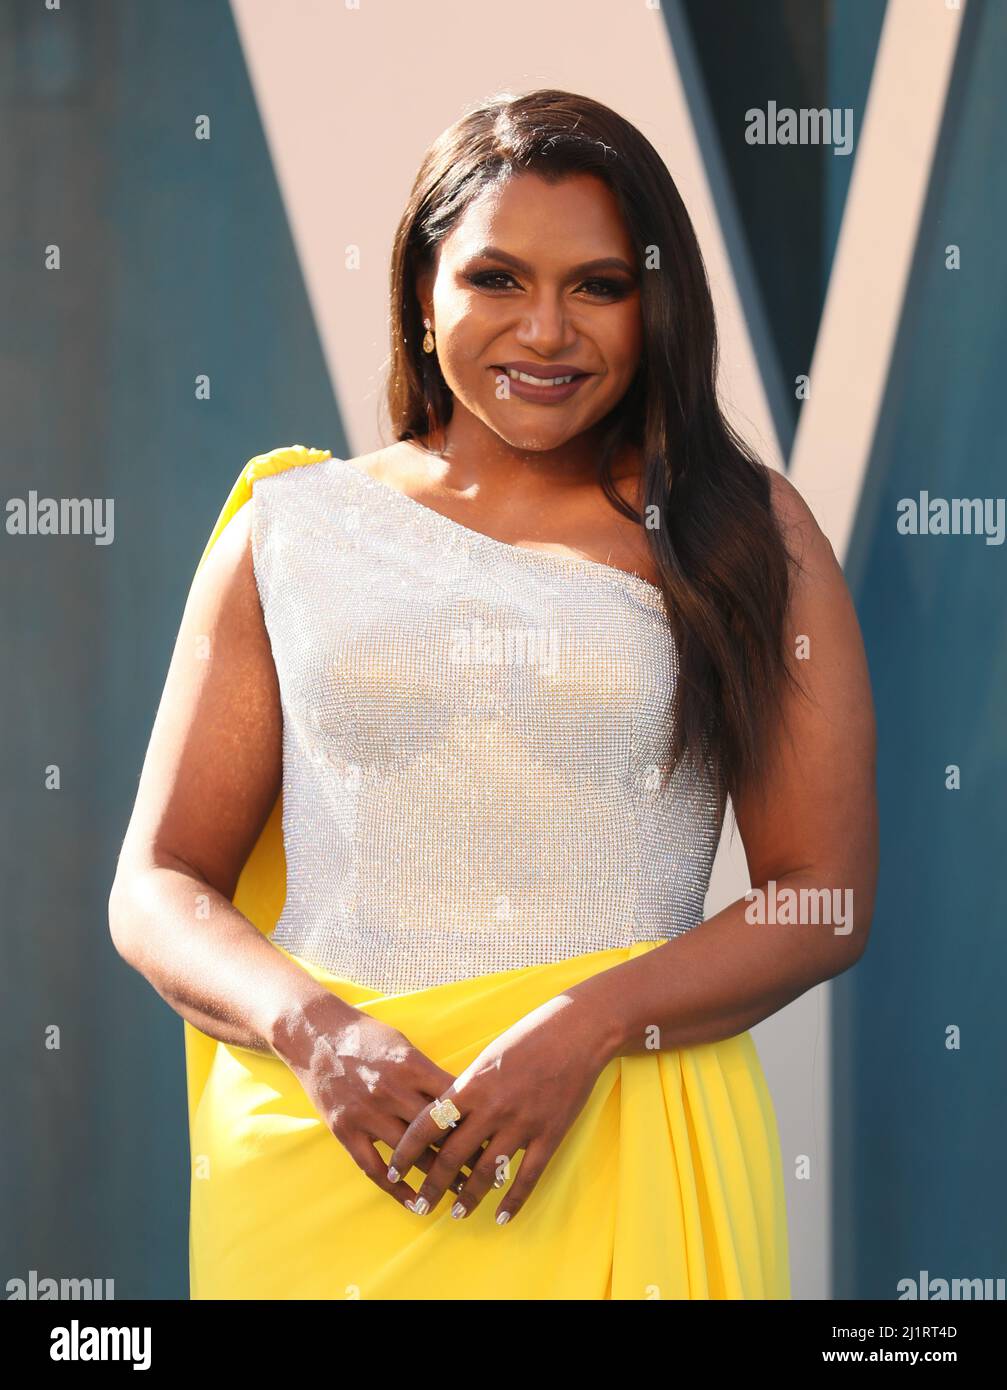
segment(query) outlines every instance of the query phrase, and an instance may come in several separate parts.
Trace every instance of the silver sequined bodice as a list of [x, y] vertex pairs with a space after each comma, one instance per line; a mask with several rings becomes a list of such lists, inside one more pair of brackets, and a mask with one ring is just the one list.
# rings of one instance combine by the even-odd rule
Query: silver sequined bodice
[[724, 810], [711, 783], [682, 763], [668, 782], [657, 773], [666, 760], [668, 705], [677, 669], [676, 650], [658, 590], [642, 579], [599, 563], [519, 548], [468, 529], [340, 459], [330, 459], [258, 479], [253, 492], [253, 553], [256, 578], [279, 681], [283, 716], [283, 829], [287, 871], [287, 898], [272, 939], [290, 952], [368, 988], [393, 993], [683, 933], [700, 922]]

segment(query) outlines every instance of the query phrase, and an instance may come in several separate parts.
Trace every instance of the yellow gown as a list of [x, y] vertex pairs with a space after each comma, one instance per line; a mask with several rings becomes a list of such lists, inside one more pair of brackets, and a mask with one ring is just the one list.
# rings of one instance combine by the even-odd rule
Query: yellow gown
[[[725, 1041], [616, 1058], [602, 1070], [591, 1094], [521, 1212], [503, 1228], [493, 1218], [504, 1189], [491, 1190], [472, 1214], [460, 1222], [450, 1218], [450, 1192], [430, 1215], [417, 1217], [375, 1186], [323, 1124], [293, 1074], [280, 1060], [216, 1041], [184, 1022], [191, 1160], [190, 1293], [193, 1299], [589, 1300], [790, 1298], [786, 1211], [781, 1158], [773, 1105], [753, 1040], [747, 1031]], [[284, 951], [291, 960], [349, 1003], [400, 1030], [433, 1061], [457, 1076], [491, 1040], [528, 1012], [579, 981], [660, 946], [660, 941], [643, 942], [395, 994], [381, 994]], [[286, 884], [280, 798], [243, 870], [234, 897], [235, 906], [265, 935], [272, 933], [284, 903]], [[255, 457], [241, 471], [207, 544], [200, 565], [231, 518], [250, 499], [254, 479], [331, 458], [330, 452], [297, 445]], [[405, 1178], [417, 1188], [424, 1175], [415, 1169]]]

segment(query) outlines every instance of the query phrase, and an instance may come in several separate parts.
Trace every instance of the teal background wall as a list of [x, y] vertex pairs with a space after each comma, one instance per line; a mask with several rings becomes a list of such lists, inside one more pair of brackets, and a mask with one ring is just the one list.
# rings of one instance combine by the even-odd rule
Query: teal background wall
[[[872, 943], [859, 968], [834, 984], [836, 1296], [891, 1298], [900, 1278], [1003, 1278], [1007, 1270], [1007, 1209], [1003, 1181], [1007, 1131], [1004, 1017], [1007, 785], [1007, 547], [968, 536], [898, 536], [894, 522], [898, 500], [926, 490], [934, 497], [1004, 498], [1007, 448], [1002, 379], [1007, 352], [1007, 170], [997, 153], [1007, 139], [1007, 5], [968, 4], [887, 390], [847, 568], [867, 643], [878, 713], [882, 869]], [[945, 269], [945, 247], [961, 246], [961, 270]], [[945, 767], [961, 767], [961, 791], [945, 789]], [[947, 1050], [945, 1032], [960, 1027], [961, 1050]]]
[[[321, 443], [339, 454], [345, 441], [229, 6], [222, 0], [172, 0], [172, 4], [94, 1], [64, 8], [57, 23], [35, 3], [0, 4], [0, 110], [6, 151], [0, 257], [3, 449], [1, 496], [114, 497], [115, 543], [96, 547], [89, 536], [11, 537], [0, 532], [3, 828], [4, 931], [0, 935], [6, 1013], [0, 1107], [4, 1120], [0, 1274], [114, 1278], [116, 1297], [187, 1297], [188, 1166], [182, 1022], [116, 954], [107, 929], [107, 895], [191, 575], [224, 499], [247, 458], [283, 443]], [[43, 247], [59, 244], [61, 270], [43, 269]], [[210, 115], [212, 140], [193, 140], [197, 114]], [[44, 1030], [55, 1023], [62, 1033], [59, 1051], [46, 1051]], [[60, 766], [61, 790], [45, 790], [43, 768]], [[209, 375], [211, 399], [195, 399], [195, 377]]]
[[[893, 361], [846, 568], [867, 647], [878, 719], [881, 868], [871, 944], [859, 966], [832, 984], [834, 1298], [894, 1298], [902, 1278], [1003, 1278], [1007, 1251], [1007, 1206], [1000, 1177], [1007, 1136], [1002, 997], [1006, 955], [1001, 925], [1007, 879], [1000, 847], [1007, 818], [1007, 616], [1004, 548], [973, 537], [902, 537], [895, 530], [897, 500], [927, 490], [934, 497], [1002, 497], [1007, 431], [998, 379], [1007, 348], [1007, 181], [999, 153], [1007, 136], [1007, 5], [969, 0]], [[885, 11], [884, 0], [828, 4], [683, 1], [687, 32], [671, 6], [668, 25], [677, 54], [693, 49], [689, 95], [739, 281], [782, 442], [791, 443], [800, 406], [792, 394], [795, 375], [808, 370], [855, 159], [817, 147], [750, 147], [737, 138], [749, 106], [851, 107], [860, 132]], [[944, 768], [961, 765], [962, 791], [946, 791]], [[945, 269], [945, 246], [962, 248], [962, 270]], [[962, 1029], [961, 1051], [945, 1047], [946, 1028]]]

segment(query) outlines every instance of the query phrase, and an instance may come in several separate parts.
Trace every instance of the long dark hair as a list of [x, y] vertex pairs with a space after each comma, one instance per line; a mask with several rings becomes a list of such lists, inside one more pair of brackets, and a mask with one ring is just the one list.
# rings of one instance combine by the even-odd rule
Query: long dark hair
[[[486, 184], [529, 171], [554, 182], [572, 174], [594, 174], [606, 182], [617, 199], [641, 266], [642, 354], [640, 368], [622, 399], [601, 424], [597, 480], [614, 508], [640, 523], [655, 505], [660, 524], [646, 530], [678, 651], [679, 668], [670, 717], [669, 760], [698, 759], [732, 798], [759, 778], [777, 736], [784, 681], [794, 679], [787, 660], [785, 622], [791, 588], [790, 557], [771, 507], [769, 471], [723, 417], [716, 394], [718, 343], [713, 303], [697, 237], [673, 179], [656, 150], [634, 126], [609, 108], [587, 97], [545, 88], [520, 96], [500, 94], [471, 110], [441, 134], [425, 155], [396, 234], [391, 269], [391, 355], [386, 407], [396, 440], [438, 438], [451, 416], [453, 398], [433, 355], [420, 351], [424, 331], [416, 289], [416, 275], [433, 264], [438, 247]], [[625, 444], [638, 446], [643, 457], [642, 516], [617, 493], [610, 470]]]

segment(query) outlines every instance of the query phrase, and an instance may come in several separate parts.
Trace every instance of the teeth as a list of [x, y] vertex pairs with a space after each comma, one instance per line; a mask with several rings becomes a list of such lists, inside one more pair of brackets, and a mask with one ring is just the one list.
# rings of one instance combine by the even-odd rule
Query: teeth
[[515, 369], [506, 369], [508, 374], [511, 379], [524, 382], [529, 384], [547, 387], [566, 384], [574, 379], [573, 375], [551, 378], [543, 378], [519, 372]]

